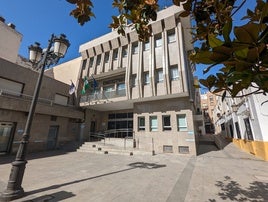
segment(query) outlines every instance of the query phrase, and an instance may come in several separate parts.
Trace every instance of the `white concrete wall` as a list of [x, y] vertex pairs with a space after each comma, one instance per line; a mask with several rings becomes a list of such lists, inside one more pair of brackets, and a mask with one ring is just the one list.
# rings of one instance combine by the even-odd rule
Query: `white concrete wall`
[[80, 57], [74, 59], [56, 66], [52, 68], [45, 71], [45, 75], [52, 78], [62, 82], [71, 85], [71, 79], [76, 86], [77, 79], [78, 81], [80, 66], [81, 66], [82, 58]]
[[15, 29], [8, 25], [4, 22], [0, 21], [0, 58], [2, 58], [11, 62], [16, 63], [18, 55], [18, 52], [22, 38], [22, 34], [21, 34], [15, 30]]

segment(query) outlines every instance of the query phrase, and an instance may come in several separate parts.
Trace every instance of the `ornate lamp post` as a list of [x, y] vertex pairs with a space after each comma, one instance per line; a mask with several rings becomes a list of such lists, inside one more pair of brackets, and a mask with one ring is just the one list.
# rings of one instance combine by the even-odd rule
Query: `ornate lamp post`
[[21, 142], [20, 143], [19, 148], [17, 152], [15, 160], [12, 164], [11, 172], [6, 190], [3, 193], [1, 197], [2, 199], [7, 201], [22, 197], [24, 195], [24, 191], [21, 185], [22, 183], [25, 167], [27, 162], [26, 158], [27, 150], [27, 146], [29, 141], [30, 135], [30, 131], [35, 110], [38, 98], [43, 76], [45, 68], [53, 64], [57, 64], [60, 58], [63, 58], [70, 44], [65, 35], [60, 35], [60, 37], [57, 37], [52, 34], [46, 49], [42, 50], [39, 43], [34, 44], [29, 47], [29, 60], [33, 63], [33, 67], [40, 71], [38, 79], [36, 84], [34, 93], [30, 108], [25, 127]]

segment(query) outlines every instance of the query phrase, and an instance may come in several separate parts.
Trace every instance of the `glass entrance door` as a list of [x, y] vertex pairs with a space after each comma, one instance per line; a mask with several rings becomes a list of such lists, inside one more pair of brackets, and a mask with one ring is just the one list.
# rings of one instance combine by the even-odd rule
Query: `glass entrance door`
[[13, 139], [15, 124], [10, 122], [0, 122], [0, 153], [8, 153], [10, 149], [12, 140]]

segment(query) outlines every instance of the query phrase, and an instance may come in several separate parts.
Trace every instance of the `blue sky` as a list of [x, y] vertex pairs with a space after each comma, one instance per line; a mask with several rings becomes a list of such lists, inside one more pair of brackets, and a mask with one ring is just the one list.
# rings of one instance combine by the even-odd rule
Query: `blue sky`
[[[111, 31], [108, 27], [112, 20], [111, 15], [117, 15], [117, 10], [112, 8], [112, 0], [93, 0], [94, 6], [93, 11], [95, 14], [96, 18], [92, 18], [90, 22], [85, 24], [84, 26], [80, 26], [74, 18], [68, 14], [74, 7], [74, 5], [70, 4], [64, 0], [28, 0], [24, 1], [20, 0], [1, 0], [0, 7], [0, 15], [6, 19], [6, 23], [12, 23], [16, 25], [16, 30], [21, 33], [23, 37], [19, 53], [21, 55], [28, 58], [28, 46], [32, 44], [36, 41], [40, 43], [42, 47], [46, 47], [49, 39], [52, 33], [58, 35], [64, 32], [71, 44], [65, 57], [60, 61], [62, 62], [70, 60], [79, 56], [79, 45], [80, 45], [90, 40], [100, 36]], [[241, 18], [246, 12], [246, 8], [254, 9], [256, 1], [254, 0], [247, 0], [244, 6], [234, 17], [234, 24], [241, 24]], [[202, 72], [203, 66], [198, 64], [196, 73], [199, 77], [203, 77]], [[170, 4], [171, 0], [163, 0], [166, 4]], [[238, 2], [242, 2], [242, 0], [238, 0]]]
[[111, 16], [117, 14], [117, 10], [112, 8], [112, 1], [102, 0], [93, 0], [94, 6], [93, 12], [95, 13], [96, 18], [92, 18], [91, 22], [87, 23], [82, 26], [77, 23], [76, 19], [69, 15], [70, 11], [74, 8], [74, 5], [70, 4], [64, 0], [25, 0], [27, 1], [19, 0], [1, 0], [0, 7], [0, 15], [6, 19], [5, 23], [12, 23], [16, 25], [16, 30], [21, 33], [23, 37], [19, 53], [21, 55], [28, 58], [28, 46], [32, 44], [36, 41], [40, 43], [42, 47], [46, 47], [51, 34], [59, 35], [63, 33], [66, 35], [71, 44], [71, 45], [64, 59], [60, 60], [63, 62], [75, 58], [79, 56], [79, 45], [111, 31], [108, 27], [112, 20]]

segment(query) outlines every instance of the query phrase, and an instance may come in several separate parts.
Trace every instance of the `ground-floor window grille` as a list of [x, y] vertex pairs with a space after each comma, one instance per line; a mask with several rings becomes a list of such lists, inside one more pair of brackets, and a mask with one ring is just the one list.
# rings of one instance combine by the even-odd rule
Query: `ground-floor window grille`
[[169, 145], [163, 145], [163, 152], [166, 153], [173, 153], [173, 146]]
[[190, 150], [189, 152], [189, 146], [178, 146], [178, 149], [179, 153], [184, 154], [189, 154]]

